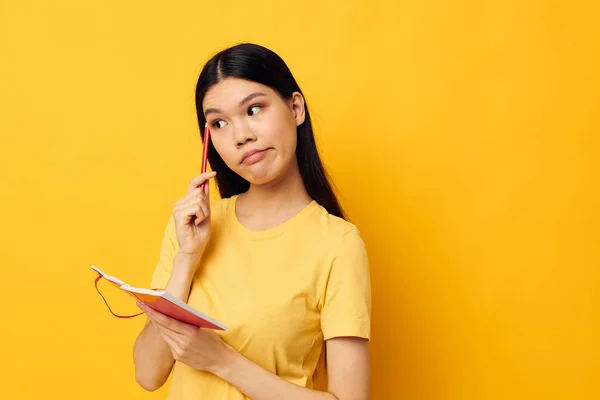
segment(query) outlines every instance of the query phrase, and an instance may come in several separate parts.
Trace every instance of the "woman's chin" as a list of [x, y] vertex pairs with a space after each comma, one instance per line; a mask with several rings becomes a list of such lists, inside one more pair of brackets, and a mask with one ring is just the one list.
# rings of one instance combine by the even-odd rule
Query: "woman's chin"
[[267, 176], [253, 176], [245, 179], [252, 185], [257, 186], [262, 186], [267, 185], [271, 183], [275, 180], [273, 177]]
[[289, 175], [290, 169], [293, 166], [283, 164], [277, 160], [270, 162], [264, 162], [268, 160], [264, 160], [262, 161], [250, 166], [244, 170], [236, 172], [252, 185], [260, 186], [269, 185], [279, 182], [285, 179], [285, 177]]
[[263, 186], [268, 185], [277, 181], [279, 174], [273, 173], [273, 171], [255, 171], [254, 173], [242, 175], [242, 177], [246, 180], [252, 185], [259, 186]]

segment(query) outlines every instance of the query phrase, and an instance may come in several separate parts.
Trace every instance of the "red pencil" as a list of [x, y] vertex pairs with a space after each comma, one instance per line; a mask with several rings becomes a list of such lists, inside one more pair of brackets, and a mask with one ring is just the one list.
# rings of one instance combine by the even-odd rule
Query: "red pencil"
[[[210, 131], [207, 123], [205, 123], [204, 136], [204, 145], [202, 158], [202, 162], [201, 173], [205, 173], [206, 172], [207, 162], [208, 150], [208, 146], [210, 139]], [[204, 190], [205, 186], [207, 183], [206, 181], [201, 184], [201, 188]]]

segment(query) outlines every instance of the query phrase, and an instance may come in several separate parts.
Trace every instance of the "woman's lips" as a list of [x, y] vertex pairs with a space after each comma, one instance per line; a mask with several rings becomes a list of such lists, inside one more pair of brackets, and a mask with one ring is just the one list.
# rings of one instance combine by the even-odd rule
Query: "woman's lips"
[[250, 165], [262, 160], [264, 157], [268, 149], [263, 149], [265, 150], [252, 150], [247, 152], [243, 155], [241, 163], [243, 164]]

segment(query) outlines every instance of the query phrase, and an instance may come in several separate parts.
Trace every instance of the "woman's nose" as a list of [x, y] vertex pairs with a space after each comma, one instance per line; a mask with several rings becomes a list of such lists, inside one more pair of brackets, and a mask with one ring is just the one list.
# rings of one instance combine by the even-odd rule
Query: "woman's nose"
[[248, 124], [241, 124], [236, 127], [234, 136], [237, 146], [240, 147], [247, 143], [247, 142], [251, 142], [256, 140], [256, 136], [251, 128]]

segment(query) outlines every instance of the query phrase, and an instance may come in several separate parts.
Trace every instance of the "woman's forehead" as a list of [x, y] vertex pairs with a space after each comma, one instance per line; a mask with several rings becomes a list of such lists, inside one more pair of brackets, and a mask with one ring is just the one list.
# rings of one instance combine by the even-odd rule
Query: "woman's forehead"
[[259, 93], [270, 96], [276, 93], [269, 87], [256, 82], [237, 78], [225, 78], [208, 89], [203, 100], [203, 109], [211, 108], [236, 107], [247, 97], [255, 93]]

